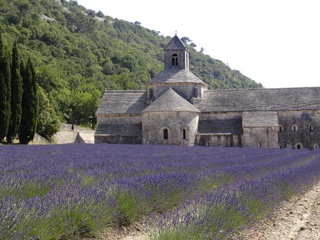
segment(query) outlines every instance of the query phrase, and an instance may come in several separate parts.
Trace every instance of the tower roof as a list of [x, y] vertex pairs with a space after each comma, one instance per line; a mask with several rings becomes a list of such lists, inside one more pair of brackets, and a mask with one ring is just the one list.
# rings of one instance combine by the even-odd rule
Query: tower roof
[[149, 84], [156, 83], [176, 83], [180, 82], [189, 83], [200, 83], [205, 84], [203, 81], [196, 76], [190, 71], [186, 69], [176, 69], [172, 68], [174, 69], [166, 69], [157, 74], [156, 76], [149, 81]]
[[190, 103], [178, 94], [171, 88], [170, 88], [165, 92], [152, 103], [141, 112], [201, 112], [196, 108]]
[[180, 38], [176, 35], [175, 35], [167, 45], [164, 49], [165, 50], [186, 50], [186, 47]]

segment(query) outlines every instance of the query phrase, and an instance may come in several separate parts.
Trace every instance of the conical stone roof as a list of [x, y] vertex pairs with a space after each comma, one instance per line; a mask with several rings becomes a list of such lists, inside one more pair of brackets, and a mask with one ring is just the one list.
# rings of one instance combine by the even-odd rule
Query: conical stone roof
[[186, 83], [200, 83], [205, 84], [205, 83], [190, 71], [186, 69], [165, 69], [159, 73], [153, 78], [149, 81], [149, 84], [158, 83], [179, 83], [177, 82]]
[[197, 109], [193, 105], [178, 94], [171, 88], [170, 88], [160, 96], [158, 98], [142, 111], [142, 113], [147, 112], [201, 112]]

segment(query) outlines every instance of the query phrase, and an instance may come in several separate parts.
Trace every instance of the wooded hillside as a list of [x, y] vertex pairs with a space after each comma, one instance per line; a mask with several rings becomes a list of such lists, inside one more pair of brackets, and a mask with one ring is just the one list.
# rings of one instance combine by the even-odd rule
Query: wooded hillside
[[[17, 43], [21, 58], [26, 60], [31, 58], [35, 66], [38, 85], [43, 104], [40, 108], [40, 115], [44, 118], [55, 118], [64, 122], [86, 125], [95, 125], [95, 113], [104, 89], [144, 89], [147, 81], [163, 69], [163, 49], [173, 36], [162, 36], [159, 32], [145, 28], [138, 22], [132, 23], [114, 18], [82, 7], [76, 1], [56, 0], [0, 0], [0, 21], [4, 45], [10, 50], [15, 42]], [[231, 69], [221, 61], [213, 58], [195, 49], [196, 44], [191, 41], [187, 36], [180, 36], [189, 47], [191, 71], [208, 84], [210, 89], [231, 88], [254, 88], [263, 86], [243, 75], [240, 71]]]

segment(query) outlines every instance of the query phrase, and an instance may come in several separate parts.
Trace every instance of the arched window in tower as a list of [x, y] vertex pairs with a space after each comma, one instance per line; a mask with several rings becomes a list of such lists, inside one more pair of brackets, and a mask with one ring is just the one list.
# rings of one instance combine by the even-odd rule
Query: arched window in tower
[[163, 132], [163, 138], [164, 140], [168, 140], [168, 129], [164, 129]]
[[188, 132], [186, 128], [184, 128], [183, 131], [183, 140], [188, 140]]
[[174, 66], [178, 66], [178, 56], [175, 52], [173, 55], [172, 53], [172, 65]]

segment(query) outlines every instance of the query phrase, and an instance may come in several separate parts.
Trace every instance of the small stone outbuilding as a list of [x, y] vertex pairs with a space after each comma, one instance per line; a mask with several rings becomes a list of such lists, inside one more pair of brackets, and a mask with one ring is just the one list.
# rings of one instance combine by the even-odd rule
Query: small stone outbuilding
[[304, 88], [258, 89], [208, 90], [206, 84], [189, 70], [189, 55], [186, 47], [178, 37], [174, 36], [164, 49], [164, 69], [148, 82], [145, 91], [122, 90], [118, 91], [105, 91], [99, 107], [96, 112], [98, 126], [95, 135], [95, 143], [152, 144], [168, 144], [192, 146], [196, 145], [209, 146], [243, 147], [284, 148], [289, 147], [315, 149], [320, 146], [320, 87]]

